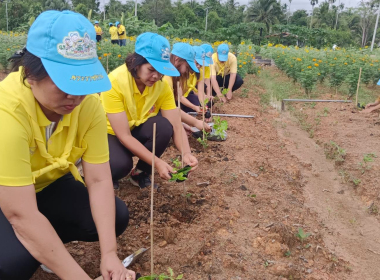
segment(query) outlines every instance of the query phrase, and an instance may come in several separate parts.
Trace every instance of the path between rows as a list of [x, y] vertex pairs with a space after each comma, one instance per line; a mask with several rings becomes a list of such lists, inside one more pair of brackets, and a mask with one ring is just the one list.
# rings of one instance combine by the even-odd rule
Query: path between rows
[[304, 167], [303, 174], [305, 179], [304, 190], [306, 201], [305, 205], [317, 213], [325, 227], [322, 231], [326, 244], [330, 250], [340, 257], [351, 263], [352, 267], [352, 273], [347, 279], [380, 279], [380, 223], [375, 217], [368, 215], [366, 205], [357, 198], [350, 187], [341, 183], [339, 175], [334, 166], [334, 164], [326, 159], [323, 148], [317, 145], [293, 120], [289, 113], [282, 113], [278, 119], [283, 125], [278, 126], [278, 135], [285, 141], [287, 150], [293, 155], [297, 157]]

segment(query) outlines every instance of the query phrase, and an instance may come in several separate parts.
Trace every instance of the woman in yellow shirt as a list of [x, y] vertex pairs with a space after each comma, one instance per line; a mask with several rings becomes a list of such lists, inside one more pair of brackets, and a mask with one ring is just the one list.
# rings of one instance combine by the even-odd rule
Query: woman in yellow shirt
[[111, 43], [114, 44], [119, 44], [119, 40], [118, 31], [117, 27], [112, 24], [114, 23], [109, 23], [110, 29], [109, 27], [109, 32], [111, 36]]
[[[91, 279], [66, 250], [64, 244], [75, 240], [91, 242], [99, 240], [101, 255], [100, 271], [105, 279], [135, 279], [135, 272], [124, 269], [117, 255], [116, 235], [123, 233], [128, 224], [128, 210], [124, 202], [114, 196], [110, 169], [106, 130], [106, 120], [98, 95], [94, 94], [100, 90], [108, 90], [111, 86], [104, 69], [97, 58], [95, 30], [90, 22], [80, 14], [69, 11], [48, 11], [39, 15], [29, 30], [26, 47], [20, 55], [19, 68], [0, 83], [0, 126], [2, 131], [0, 142], [0, 279], [6, 280], [13, 279], [23, 280], [30, 279], [41, 263], [47, 266], [61, 279]], [[76, 166], [80, 161], [83, 168], [85, 185]]]
[[102, 30], [102, 29], [99, 25], [99, 21], [95, 21], [95, 26], [96, 38], [97, 42], [100, 42], [101, 41], [101, 37], [103, 33]]
[[[217, 96], [224, 102], [232, 99], [232, 93], [238, 89], [242, 86], [244, 82], [240, 75], [237, 72], [237, 59], [235, 55], [229, 52], [229, 46], [226, 44], [222, 44], [217, 47], [217, 52], [213, 54], [213, 64], [211, 68], [211, 81], [213, 89], [212, 93], [214, 97]], [[227, 89], [225, 96], [221, 93], [220, 87]]]
[[108, 134], [111, 170], [115, 188], [119, 187], [117, 181], [127, 175], [133, 168], [133, 156], [137, 156], [139, 160], [130, 177], [131, 183], [142, 188], [150, 186], [150, 180], [152, 159], [153, 123], [157, 125], [155, 165], [161, 178], [169, 180], [173, 171], [172, 167], [162, 160], [160, 158], [172, 137], [178, 150], [182, 150], [185, 164], [192, 166], [194, 171], [199, 162], [192, 154], [186, 137], [181, 138], [181, 135], [185, 136], [178, 114], [173, 95], [169, 85], [161, 80], [163, 75], [178, 76], [178, 72], [170, 62], [170, 45], [167, 39], [157, 34], [148, 32], [138, 36], [135, 45], [135, 53], [129, 55], [126, 59], [126, 63], [109, 74], [112, 85], [112, 89], [101, 94], [102, 101], [108, 120]]

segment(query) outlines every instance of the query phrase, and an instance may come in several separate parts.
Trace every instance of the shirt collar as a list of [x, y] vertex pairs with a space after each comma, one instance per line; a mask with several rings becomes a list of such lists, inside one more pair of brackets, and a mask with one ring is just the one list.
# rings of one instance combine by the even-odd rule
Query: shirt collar
[[[38, 102], [36, 100], [36, 106], [37, 120], [40, 127], [45, 127], [51, 124], [52, 123], [46, 116], [42, 110]], [[68, 126], [70, 125], [71, 117], [71, 112], [70, 114], [64, 115], [62, 116], [60, 121], [61, 121], [63, 126]]]
[[132, 81], [133, 79], [133, 93], [136, 94], [140, 95], [142, 97], [148, 94], [149, 90], [148, 88], [150, 87], [145, 86], [145, 88], [143, 92], [144, 93], [141, 93], [137, 86], [135, 79], [133, 77]]

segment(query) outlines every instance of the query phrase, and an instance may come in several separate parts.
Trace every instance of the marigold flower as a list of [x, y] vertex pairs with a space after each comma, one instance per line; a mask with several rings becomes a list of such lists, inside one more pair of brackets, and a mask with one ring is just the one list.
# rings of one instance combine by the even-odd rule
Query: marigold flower
[[308, 69], [311, 69], [312, 67], [313, 66], [308, 66]]
[[316, 68], [317, 67], [320, 65], [317, 63], [314, 64]]

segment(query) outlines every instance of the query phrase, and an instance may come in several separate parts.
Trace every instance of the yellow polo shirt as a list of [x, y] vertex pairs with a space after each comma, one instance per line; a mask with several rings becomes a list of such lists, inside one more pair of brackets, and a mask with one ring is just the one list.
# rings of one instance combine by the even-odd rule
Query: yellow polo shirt
[[223, 64], [220, 63], [218, 59], [217, 53], [212, 54], [213, 64], [209, 67], [211, 67], [212, 76], [217, 76], [215, 75], [223, 76], [225, 75], [237, 73], [237, 59], [235, 55], [229, 52], [227, 61]]
[[99, 26], [94, 26], [96, 33], [96, 35], [102, 35], [102, 28]]
[[59, 122], [55, 131], [47, 142], [45, 130], [51, 123], [44, 114], [30, 89], [22, 83], [20, 71], [9, 74], [0, 84], [0, 126], [2, 130], [0, 141], [0, 185], [7, 186], [24, 186], [34, 184], [37, 193], [64, 175], [71, 171], [77, 180], [81, 179], [74, 164], [81, 158], [88, 163], [97, 164], [104, 163], [109, 160], [109, 153], [106, 129], [106, 120], [100, 100], [97, 94], [86, 96], [82, 103], [74, 109], [72, 113], [63, 116], [63, 119]]
[[118, 31], [117, 27], [113, 26], [111, 28], [110, 26], [109, 32], [111, 36], [111, 40], [117, 40], [119, 39], [118, 35]]
[[[167, 82], [162, 81], [158, 81], [151, 87], [146, 86], [143, 93], [140, 93], [135, 81], [124, 63], [109, 74], [109, 78], [113, 88], [109, 91], [101, 93], [101, 98], [105, 113], [116, 113], [125, 112], [129, 122], [130, 129], [140, 125], [145, 122], [148, 118], [156, 116], [160, 110], [171, 110], [176, 108], [173, 92]], [[115, 135], [111, 125], [107, 117], [107, 126], [109, 134]]]
[[124, 26], [120, 24], [120, 26], [118, 28], [118, 33], [122, 33], [124, 30], [124, 34], [120, 36], [120, 34], [118, 37], [120, 40], [125, 39], [127, 38], [126, 33], [126, 31], [125, 26]]

